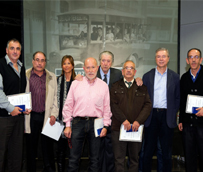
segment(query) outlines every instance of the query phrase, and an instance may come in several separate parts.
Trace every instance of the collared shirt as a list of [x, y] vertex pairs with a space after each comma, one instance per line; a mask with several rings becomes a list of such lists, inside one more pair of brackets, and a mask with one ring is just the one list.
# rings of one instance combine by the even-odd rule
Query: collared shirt
[[[9, 112], [9, 113], [13, 111], [15, 107], [11, 104], [10, 103], [8, 100], [8, 99], [3, 90], [3, 79], [1, 73], [0, 75], [0, 108], [5, 109]], [[13, 65], [13, 64], [7, 55], [5, 56], [6, 62], [6, 63], [10, 65], [19, 77], [20, 77], [20, 75], [22, 64], [19, 60], [17, 61], [18, 67], [18, 72]]]
[[45, 70], [42, 76], [39, 76], [35, 73], [34, 72], [32, 68], [30, 79], [29, 78], [30, 86], [30, 91], [32, 95], [32, 111], [39, 112], [43, 112], [45, 111], [45, 107], [46, 91], [46, 74]]
[[[128, 85], [125, 81], [129, 82], [124, 78], [124, 82], [127, 88], [128, 88]], [[131, 87], [134, 81], [134, 77], [133, 80], [129, 81], [132, 83], [130, 87]]]
[[66, 122], [66, 127], [70, 127], [70, 123], [72, 119], [72, 117], [101, 117], [105, 118], [103, 119], [104, 126], [109, 126], [111, 123], [111, 119], [112, 114], [110, 110], [110, 105], [109, 90], [107, 84], [102, 81], [101, 79], [97, 78], [95, 79], [94, 83], [90, 83], [86, 76], [84, 77], [82, 81], [78, 81], [76, 80], [72, 82], [68, 95], [63, 108], [63, 112], [62, 112], [64, 119], [65, 124]]
[[[110, 70], [109, 68], [107, 75], [106, 73], [107, 77], [107, 83], [109, 86], [110, 74]], [[105, 75], [100, 66], [100, 72], [101, 78], [103, 81], [105, 77], [103, 76]]]
[[19, 59], [17, 62], [18, 68], [18, 72], [13, 65], [13, 64], [9, 58], [7, 54], [5, 57], [7, 64], [9, 64], [14, 70], [19, 77], [20, 77], [20, 75], [22, 64]]
[[163, 74], [162, 76], [162, 74], [158, 72], [157, 67], [155, 71], [154, 86], [154, 95], [153, 108], [167, 108], [167, 68], [166, 70]]
[[196, 74], [196, 76], [193, 75], [191, 71], [191, 68], [190, 70], [191, 78], [193, 82], [193, 84], [196, 80], [199, 73], [201, 69], [201, 65], [200, 64], [200, 68]]

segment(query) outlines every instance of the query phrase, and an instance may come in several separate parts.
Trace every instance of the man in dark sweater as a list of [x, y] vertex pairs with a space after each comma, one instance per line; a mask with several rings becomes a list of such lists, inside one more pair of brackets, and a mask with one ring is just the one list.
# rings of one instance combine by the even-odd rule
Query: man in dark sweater
[[[21, 172], [22, 160], [23, 134], [24, 132], [24, 117], [22, 113], [20, 108], [12, 105], [8, 100], [7, 96], [10, 95], [21, 93], [25, 92], [26, 83], [25, 70], [24, 66], [19, 60], [21, 52], [21, 45], [18, 40], [14, 39], [8, 41], [6, 51], [7, 55], [3, 58], [0, 59], [0, 171], [4, 171], [4, 167], [6, 154], [7, 151], [8, 171]], [[30, 112], [24, 112], [28, 114]]]
[[149, 115], [151, 110], [151, 103], [149, 95], [147, 89], [147, 87], [143, 85], [138, 87], [134, 79], [134, 76], [136, 72], [135, 65], [133, 61], [126, 61], [123, 66], [122, 75], [125, 77], [113, 84], [110, 93], [110, 102], [112, 114], [113, 114], [112, 119], [112, 138], [113, 148], [115, 160], [115, 172], [124, 171], [124, 162], [126, 154], [127, 146], [129, 152], [130, 164], [129, 171], [138, 172], [138, 154], [141, 148], [141, 142], [119, 141], [120, 127], [122, 123], [126, 131], [130, 130], [132, 124], [132, 130], [137, 131], [140, 125], [143, 124]]
[[[181, 100], [180, 103], [180, 111], [179, 124], [178, 126], [180, 131], [183, 131], [183, 142], [185, 154], [185, 158], [186, 172], [197, 172], [197, 165], [198, 159], [197, 161], [198, 154], [200, 158], [199, 163], [200, 161], [200, 166], [201, 168], [201, 164], [203, 161], [203, 109], [202, 107], [195, 109], [199, 112], [192, 114], [194, 113], [186, 113], [186, 106], [187, 98], [188, 94], [193, 95], [203, 96], [203, 68], [201, 64], [202, 60], [201, 52], [198, 48], [193, 48], [188, 51], [186, 62], [190, 65], [190, 69], [187, 72], [182, 75], [180, 85]], [[201, 172], [203, 169], [199, 168]]]

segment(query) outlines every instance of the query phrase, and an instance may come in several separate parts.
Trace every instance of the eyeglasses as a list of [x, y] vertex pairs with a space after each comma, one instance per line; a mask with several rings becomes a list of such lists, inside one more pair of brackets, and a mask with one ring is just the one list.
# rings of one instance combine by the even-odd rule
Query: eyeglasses
[[32, 59], [35, 61], [39, 63], [39, 62], [43, 63], [47, 61], [45, 59], [41, 59], [41, 60], [37, 58], [36, 59]]
[[127, 69], [131, 70], [136, 69], [132, 67], [124, 67], [123, 69], [129, 70]]
[[187, 58], [191, 59], [195, 58], [193, 59], [197, 59], [201, 56], [196, 55], [194, 56], [190, 56]]

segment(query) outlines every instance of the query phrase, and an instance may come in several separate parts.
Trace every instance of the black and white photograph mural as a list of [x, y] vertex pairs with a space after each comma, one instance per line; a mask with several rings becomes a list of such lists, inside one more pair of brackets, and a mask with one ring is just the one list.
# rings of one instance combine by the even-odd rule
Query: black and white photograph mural
[[99, 58], [99, 53], [105, 50], [111, 51], [115, 55], [113, 67], [121, 68], [124, 62], [128, 59], [135, 61], [137, 72], [136, 77], [142, 77], [143, 74], [156, 66], [155, 61], [155, 50], [160, 47], [164, 47], [170, 50], [170, 61], [168, 67], [177, 72], [177, 54], [178, 1], [170, 0], [84, 0], [80, 1], [76, 0], [39, 1], [28, 0], [24, 0], [24, 40], [25, 64], [27, 68], [32, 66], [31, 61], [33, 53], [38, 50], [44, 51], [47, 56], [47, 68], [58, 75], [60, 74], [61, 62], [61, 58], [66, 54], [74, 56], [76, 71], [83, 74], [81, 69], [84, 61], [87, 57], [92, 57]]

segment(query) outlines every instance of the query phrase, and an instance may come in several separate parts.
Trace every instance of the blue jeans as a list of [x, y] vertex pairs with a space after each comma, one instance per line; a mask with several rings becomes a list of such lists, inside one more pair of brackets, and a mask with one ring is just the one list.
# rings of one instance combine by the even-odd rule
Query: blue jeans
[[[157, 172], [163, 172], [163, 165], [162, 152], [159, 138], [158, 137], [157, 146], [157, 153], [156, 151], [157, 155]], [[144, 151], [144, 147], [145, 139], [143, 139], [142, 146], [141, 150], [139, 154], [139, 172], [142, 172], [143, 170], [143, 161]]]
[[158, 111], [155, 109], [153, 109], [153, 112], [151, 122], [149, 126], [147, 127], [145, 127], [145, 140], [144, 149], [143, 168], [143, 172], [151, 172], [151, 163], [155, 148], [156, 149], [158, 137], [160, 140], [161, 148], [162, 152], [163, 166], [163, 171], [166, 172], [171, 172], [172, 168], [172, 143], [174, 130], [173, 128], [169, 128], [166, 121], [166, 110]]
[[79, 163], [83, 148], [83, 144], [86, 136], [89, 144], [89, 157], [90, 163], [88, 171], [91, 172], [98, 172], [99, 168], [98, 169], [99, 165], [100, 145], [100, 137], [95, 137], [94, 130], [94, 121], [93, 119], [87, 120], [80, 120], [82, 119], [75, 117], [77, 118], [73, 118], [72, 123], [72, 133], [71, 137], [72, 145], [72, 149], [70, 149], [69, 164], [67, 172], [77, 172], [79, 168]]

